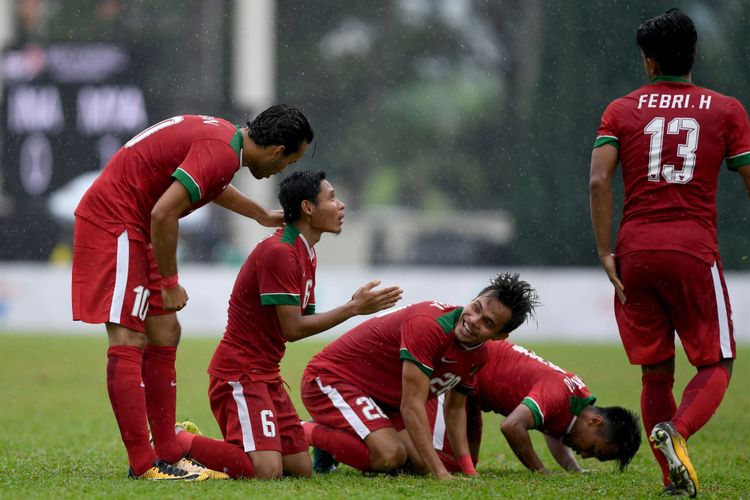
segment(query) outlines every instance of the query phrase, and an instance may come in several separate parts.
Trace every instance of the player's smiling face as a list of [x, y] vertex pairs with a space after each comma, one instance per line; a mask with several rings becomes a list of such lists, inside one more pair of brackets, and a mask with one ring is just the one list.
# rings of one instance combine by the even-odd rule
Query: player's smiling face
[[343, 223], [345, 204], [336, 198], [335, 191], [332, 186], [327, 180], [323, 180], [320, 185], [321, 189], [317, 197], [317, 203], [313, 206], [310, 223], [310, 227], [322, 233], [327, 232], [337, 234], [341, 232]]
[[501, 333], [502, 329], [512, 317], [512, 311], [492, 295], [480, 295], [465, 307], [454, 330], [457, 340], [463, 344], [470, 346], [477, 345], [488, 340], [507, 338], [508, 333]]

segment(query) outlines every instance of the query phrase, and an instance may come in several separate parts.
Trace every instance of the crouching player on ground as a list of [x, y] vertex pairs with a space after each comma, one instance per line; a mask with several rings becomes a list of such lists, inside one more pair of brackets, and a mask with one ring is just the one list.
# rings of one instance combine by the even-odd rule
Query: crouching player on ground
[[[433, 446], [425, 404], [427, 400], [444, 394], [446, 426], [464, 474], [476, 475], [470, 456], [466, 434], [465, 395], [474, 387], [477, 373], [487, 360], [487, 341], [505, 338], [532, 314], [536, 303], [536, 292], [516, 274], [499, 275], [464, 308], [437, 302], [424, 302], [410, 305], [364, 322], [330, 344], [309, 362], [302, 379], [302, 400], [314, 421], [303, 423], [310, 444], [315, 447], [316, 459], [330, 457], [360, 470], [385, 472], [400, 469], [410, 460], [410, 468], [419, 473], [430, 473], [438, 479], [451, 479], [451, 475], [445, 468]], [[324, 471], [326, 466], [316, 461], [315, 471]]]
[[370, 282], [356, 291], [348, 303], [326, 312], [315, 315], [315, 277], [317, 260], [314, 246], [324, 233], [341, 233], [345, 206], [338, 198], [323, 172], [297, 171], [281, 182], [279, 198], [287, 225], [257, 245], [240, 270], [230, 298], [226, 331], [215, 352], [208, 370], [210, 375], [209, 396], [212, 409], [224, 437], [224, 442], [187, 432], [178, 432], [180, 447], [191, 457], [216, 470], [224, 470], [232, 477], [278, 478], [284, 475], [311, 476], [311, 462], [306, 439], [297, 413], [283, 385], [279, 369], [286, 343], [302, 339], [324, 331], [356, 315], [369, 314], [392, 307], [401, 297], [403, 291], [396, 286], [377, 289], [378, 281]]
[[[469, 397], [467, 405], [467, 433], [472, 460], [476, 466], [482, 434], [482, 412], [494, 412], [506, 416], [500, 428], [509, 445], [521, 462], [530, 470], [543, 473], [548, 472], [533, 447], [528, 430], [536, 429], [544, 433], [546, 443], [553, 457], [563, 469], [573, 472], [583, 472], [571, 451], [575, 451], [581, 458], [596, 458], [600, 461], [617, 460], [620, 470], [624, 470], [639, 448], [641, 439], [638, 415], [622, 407], [594, 407], [596, 399], [579, 377], [545, 360], [531, 351], [507, 341], [488, 343], [488, 363], [479, 371], [476, 389]], [[442, 396], [427, 403], [427, 409], [433, 429], [433, 443], [449, 472], [461, 470], [447, 436]]]

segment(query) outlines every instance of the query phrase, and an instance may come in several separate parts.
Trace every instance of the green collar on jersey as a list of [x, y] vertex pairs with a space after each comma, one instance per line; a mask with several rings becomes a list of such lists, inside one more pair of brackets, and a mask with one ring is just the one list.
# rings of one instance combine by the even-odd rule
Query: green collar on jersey
[[592, 394], [586, 398], [582, 398], [574, 396], [570, 396], [570, 403], [571, 413], [575, 415], [580, 415], [583, 409], [588, 405], [593, 405], [597, 399], [595, 395]]
[[291, 224], [287, 224], [284, 229], [281, 239], [281, 242], [286, 243], [293, 246], [296, 239], [299, 236], [300, 232], [298, 229]]
[[446, 334], [451, 333], [454, 329], [460, 317], [464, 307], [459, 307], [449, 312], [442, 315], [436, 319], [438, 323], [442, 328]]
[[242, 166], [242, 156], [243, 138], [241, 128], [237, 127], [235, 132], [230, 141], [230, 145], [237, 155], [239, 159], [240, 166]]
[[693, 83], [684, 77], [678, 76], [661, 75], [657, 75], [651, 79], [651, 82], [654, 83], [661, 81], [686, 83], [691, 84]]

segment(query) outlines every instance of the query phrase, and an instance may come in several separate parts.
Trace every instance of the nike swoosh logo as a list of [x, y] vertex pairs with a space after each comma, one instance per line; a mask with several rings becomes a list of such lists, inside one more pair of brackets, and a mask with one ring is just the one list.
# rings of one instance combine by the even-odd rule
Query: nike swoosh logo
[[174, 381], [171, 381], [170, 384], [171, 387], [176, 387], [177, 385], [178, 384]]
[[443, 357], [445, 356], [441, 357], [441, 362], [446, 363], [456, 363], [459, 361], [455, 360], [451, 360], [446, 358], [447, 357]]

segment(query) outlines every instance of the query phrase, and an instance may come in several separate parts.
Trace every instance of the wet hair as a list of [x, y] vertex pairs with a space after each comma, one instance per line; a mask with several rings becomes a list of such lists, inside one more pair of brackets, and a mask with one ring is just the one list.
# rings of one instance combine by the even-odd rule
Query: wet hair
[[694, 25], [691, 19], [679, 9], [673, 8], [660, 15], [646, 21], [641, 24], [637, 32], [637, 42], [646, 57], [652, 58], [657, 61], [662, 74], [667, 75], [680, 76], [689, 73], [693, 65], [696, 51], [697, 33]]
[[512, 315], [509, 321], [500, 330], [501, 333], [510, 333], [527, 320], [530, 315], [533, 316], [535, 307], [539, 305], [537, 293], [530, 284], [520, 279], [518, 273], [504, 273], [496, 276], [491, 280], [491, 284], [483, 289], [477, 296], [488, 295], [495, 298], [511, 310]]
[[640, 420], [637, 414], [625, 408], [617, 406], [610, 407], [594, 407], [597, 412], [604, 417], [604, 424], [601, 432], [605, 441], [614, 444], [617, 450], [613, 456], [605, 458], [607, 460], [617, 460], [619, 471], [623, 472], [635, 455], [639, 448], [641, 443]]
[[317, 197], [321, 191], [321, 183], [326, 177], [325, 172], [321, 171], [299, 170], [292, 173], [281, 182], [278, 198], [284, 213], [284, 219], [287, 224], [291, 224], [299, 219], [301, 215], [301, 205], [302, 201], [307, 200], [317, 205]]
[[314, 140], [314, 131], [302, 111], [292, 105], [284, 104], [279, 104], [270, 107], [259, 114], [254, 120], [247, 122], [249, 136], [258, 146], [284, 145], [284, 155], [288, 156], [298, 151], [303, 141], [309, 144]]

